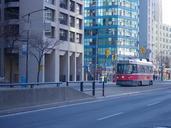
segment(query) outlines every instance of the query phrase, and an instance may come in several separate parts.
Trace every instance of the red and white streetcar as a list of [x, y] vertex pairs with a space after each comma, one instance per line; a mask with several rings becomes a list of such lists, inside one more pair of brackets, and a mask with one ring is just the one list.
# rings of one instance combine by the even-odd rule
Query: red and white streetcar
[[140, 60], [134, 59], [136, 60], [126, 60], [118, 61], [117, 65], [116, 80], [116, 84], [119, 85], [140, 85], [138, 86], [145, 85], [153, 85], [153, 66], [152, 62], [149, 62], [145, 60]]

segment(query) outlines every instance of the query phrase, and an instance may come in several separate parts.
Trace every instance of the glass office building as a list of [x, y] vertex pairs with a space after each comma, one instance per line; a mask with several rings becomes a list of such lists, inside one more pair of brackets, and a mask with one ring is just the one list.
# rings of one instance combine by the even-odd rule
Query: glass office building
[[85, 18], [84, 23], [85, 28], [84, 47], [84, 62], [87, 69], [86, 71], [90, 72], [91, 76], [96, 76], [96, 78], [102, 75], [110, 70], [111, 72], [115, 71], [115, 61], [120, 60], [134, 58], [138, 58], [138, 35], [139, 31], [138, 26], [139, 21], [138, 17], [139, 13], [139, 0], [84, 0], [84, 6], [85, 4], [84, 13]]

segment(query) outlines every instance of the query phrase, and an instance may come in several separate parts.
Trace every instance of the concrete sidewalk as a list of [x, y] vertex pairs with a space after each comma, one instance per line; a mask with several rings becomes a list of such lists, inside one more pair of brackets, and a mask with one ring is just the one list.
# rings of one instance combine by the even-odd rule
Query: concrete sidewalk
[[[119, 86], [115, 84], [117, 83], [106, 83], [105, 86], [105, 93], [103, 94], [105, 94], [104, 98], [105, 97], [116, 96], [126, 94], [141, 92], [153, 90], [158, 89], [167, 88], [171, 88], [171, 81], [154, 81], [154, 84], [151, 86], [126, 86], [128, 87], [124, 86]], [[98, 98], [100, 97], [101, 98], [103, 97], [102, 95], [102, 88], [98, 88], [100, 89], [96, 90], [96, 94], [95, 97]], [[86, 93], [89, 94], [91, 95], [91, 92], [88, 92], [90, 93]]]

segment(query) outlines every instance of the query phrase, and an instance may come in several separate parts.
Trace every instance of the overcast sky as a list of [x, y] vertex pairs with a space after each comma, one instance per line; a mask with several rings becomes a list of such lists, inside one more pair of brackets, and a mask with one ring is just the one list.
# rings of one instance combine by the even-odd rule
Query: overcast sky
[[171, 25], [171, 0], [162, 0], [163, 4], [162, 2], [163, 6], [163, 22], [164, 24], [168, 24]]

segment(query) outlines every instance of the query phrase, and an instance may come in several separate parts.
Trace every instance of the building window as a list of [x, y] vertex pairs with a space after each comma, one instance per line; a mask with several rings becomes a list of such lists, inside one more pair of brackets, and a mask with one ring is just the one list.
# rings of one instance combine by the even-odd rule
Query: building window
[[77, 13], [81, 15], [82, 13], [82, 5], [77, 3], [76, 6]]
[[77, 43], [83, 44], [82, 43], [82, 34], [78, 33], [76, 35]]
[[56, 12], [52, 9], [48, 8], [45, 8], [48, 10], [45, 10], [45, 20], [54, 21], [55, 17], [54, 19], [55, 13]]
[[54, 0], [43, 0], [47, 3], [55, 5], [54, 4]]
[[70, 0], [70, 11], [73, 11], [74, 13], [75, 9], [75, 2], [72, 0]]
[[75, 33], [74, 32], [70, 32], [70, 42], [75, 42]]
[[64, 13], [60, 13], [60, 15], [59, 19], [61, 24], [68, 25], [68, 15]]
[[60, 29], [60, 40], [67, 41], [68, 39], [68, 31], [63, 29]]
[[55, 36], [55, 27], [50, 27], [52, 28], [48, 31], [45, 31], [45, 36], [49, 38], [54, 38]]
[[20, 35], [19, 34], [19, 25], [5, 25], [3, 29], [3, 33], [6, 35], [10, 37], [11, 35], [11, 37], [16, 36]]
[[82, 20], [78, 18], [76, 20], [76, 24], [77, 28], [82, 29]]
[[68, 8], [68, 0], [60, 0], [60, 7], [66, 9]]
[[19, 0], [5, 0], [5, 3], [12, 2], [19, 2]]
[[72, 16], [70, 16], [70, 25], [71, 27], [75, 27], [75, 18]]
[[5, 15], [5, 20], [18, 19], [19, 19], [19, 8], [17, 7], [12, 7], [8, 8], [5, 8], [5, 13], [4, 11]]

